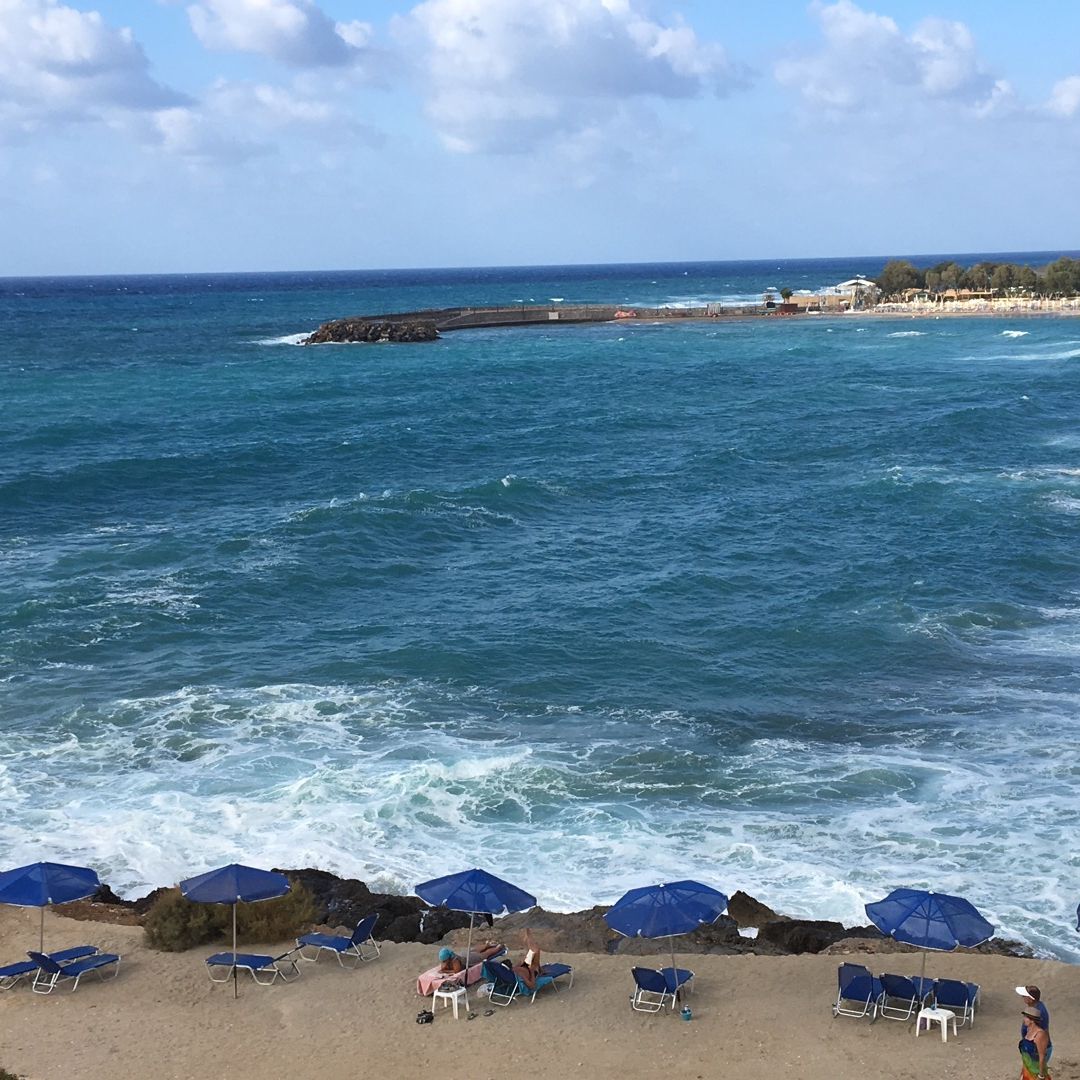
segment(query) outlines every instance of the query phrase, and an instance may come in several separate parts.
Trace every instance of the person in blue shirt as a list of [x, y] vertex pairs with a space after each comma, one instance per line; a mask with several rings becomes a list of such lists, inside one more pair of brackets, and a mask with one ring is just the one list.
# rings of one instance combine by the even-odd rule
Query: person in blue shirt
[[[1025, 999], [1025, 1011], [1034, 1011], [1039, 1014], [1042, 1028], [1049, 1036], [1049, 1013], [1047, 1007], [1041, 1000], [1041, 992], [1039, 987], [1032, 985], [1016, 987], [1016, 993]], [[1026, 1038], [1027, 1022], [1022, 1020], [1021, 1029], [1021, 1038]]]

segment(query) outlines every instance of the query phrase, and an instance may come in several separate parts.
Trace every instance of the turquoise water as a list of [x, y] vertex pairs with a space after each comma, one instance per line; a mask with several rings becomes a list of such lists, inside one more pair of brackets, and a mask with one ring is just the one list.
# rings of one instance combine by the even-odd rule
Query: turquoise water
[[91, 863], [119, 890], [134, 893], [232, 859], [263, 865], [319, 865], [391, 890], [477, 863], [528, 887], [553, 909], [611, 901], [632, 884], [689, 876], [750, 893], [790, 913], [862, 923], [862, 904], [901, 884], [965, 894], [1002, 930], [1075, 959], [1077, 706], [1080, 701], [1080, 323], [1066, 318], [702, 322], [456, 332], [431, 345], [294, 348], [298, 336], [336, 315], [461, 303], [594, 300], [674, 304], [757, 295], [767, 285], [811, 288], [880, 268], [880, 260], [829, 262], [336, 274], [0, 281], [0, 437], [0, 726], [1, 866], [49, 857]]

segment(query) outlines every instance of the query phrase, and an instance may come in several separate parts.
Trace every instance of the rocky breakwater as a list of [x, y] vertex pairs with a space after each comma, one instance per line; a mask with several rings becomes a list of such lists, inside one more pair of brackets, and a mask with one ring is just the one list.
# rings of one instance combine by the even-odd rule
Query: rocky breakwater
[[[847, 928], [836, 922], [790, 918], [776, 912], [741, 891], [731, 897], [727, 915], [677, 940], [677, 950], [682, 953], [785, 955], [808, 953], [839, 954], [918, 951], [882, 935], [874, 926]], [[312, 893], [320, 925], [329, 930], [350, 932], [361, 919], [375, 912], [378, 916], [374, 937], [381, 941], [443, 944], [465, 949], [469, 914], [429, 906], [417, 897], [372, 892], [362, 881], [342, 878], [325, 871], [308, 869], [279, 869]], [[533, 931], [544, 949], [558, 953], [616, 953], [633, 956], [657, 954], [657, 941], [623, 938], [609, 929], [603, 918], [607, 908], [599, 906], [583, 911], [559, 914], [539, 907], [494, 920], [493, 929], [483, 916], [477, 918], [473, 938], [497, 938], [516, 948], [526, 927]], [[104, 885], [92, 900], [58, 906], [57, 913], [80, 919], [138, 924], [162, 889], [136, 900], [122, 900]], [[1031, 958], [1033, 952], [1021, 943], [995, 938], [971, 951]]]
[[419, 319], [400, 320], [355, 318], [337, 319], [323, 324], [301, 343], [307, 345], [336, 343], [425, 342], [436, 340], [439, 335], [434, 321]]

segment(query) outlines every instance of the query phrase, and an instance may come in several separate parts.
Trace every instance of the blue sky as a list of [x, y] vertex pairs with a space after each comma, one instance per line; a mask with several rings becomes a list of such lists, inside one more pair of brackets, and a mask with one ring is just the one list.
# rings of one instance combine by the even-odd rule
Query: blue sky
[[1072, 190], [1080, 161], [1080, 3], [933, 2], [637, 0], [0, 0], [0, 275], [487, 265], [1067, 249], [1080, 248], [1080, 223]]

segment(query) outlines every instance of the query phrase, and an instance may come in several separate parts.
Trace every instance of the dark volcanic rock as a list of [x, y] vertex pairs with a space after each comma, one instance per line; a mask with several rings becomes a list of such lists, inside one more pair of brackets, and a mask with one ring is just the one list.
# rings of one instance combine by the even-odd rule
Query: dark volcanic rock
[[302, 343], [306, 345], [330, 343], [420, 342], [434, 341], [439, 336], [434, 322], [429, 320], [392, 321], [357, 318], [345, 318], [324, 323]]
[[771, 909], [739, 889], [730, 897], [727, 914], [741, 927], [760, 927], [767, 923], [783, 918]]
[[842, 939], [859, 938], [880, 939], [884, 936], [874, 927], [845, 928], [841, 923], [825, 921], [786, 919], [782, 918], [766, 924], [759, 929], [758, 940], [778, 946], [781, 951], [788, 954], [818, 953]]

